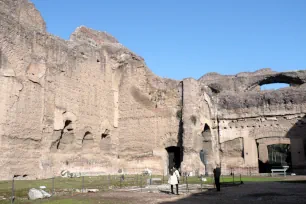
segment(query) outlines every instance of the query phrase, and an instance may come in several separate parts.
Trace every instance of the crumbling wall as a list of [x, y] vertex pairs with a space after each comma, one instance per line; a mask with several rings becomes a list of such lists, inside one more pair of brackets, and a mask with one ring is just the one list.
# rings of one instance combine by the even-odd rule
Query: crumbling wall
[[[181, 172], [197, 172], [202, 174], [206, 171], [211, 174], [216, 164], [221, 163], [223, 173], [234, 168], [258, 168], [258, 151], [257, 144], [265, 138], [290, 138], [293, 166], [300, 169], [306, 168], [305, 147], [306, 81], [306, 72], [302, 71], [277, 73], [267, 68], [253, 72], [240, 73], [234, 76], [225, 76], [215, 73], [209, 73], [197, 80], [189, 78], [179, 81], [164, 79], [154, 75], [147, 67], [143, 59], [126, 48], [108, 33], [96, 31], [82, 26], [77, 28], [67, 42], [46, 32], [46, 25], [40, 14], [28, 0], [0, 0], [0, 169], [1, 180], [11, 178], [13, 174], [28, 174], [30, 178], [39, 178], [57, 175], [63, 170], [76, 171], [93, 171], [103, 173], [117, 173], [120, 168], [126, 173], [138, 173], [146, 168], [151, 168], [155, 174], [167, 173], [168, 163], [167, 147], [181, 147]], [[290, 87], [274, 91], [260, 91], [260, 85], [277, 82], [288, 83]], [[200, 150], [205, 150], [206, 166], [201, 162]]]
[[[230, 141], [234, 141], [238, 138], [242, 138], [243, 144], [243, 155], [234, 157], [228, 158], [229, 153], [224, 153], [221, 148], [221, 162], [224, 172], [228, 172], [228, 166], [232, 166], [231, 162], [236, 164], [235, 168], [253, 168], [254, 173], [258, 173], [258, 149], [257, 145], [260, 138], [270, 138], [274, 137], [283, 138], [295, 137], [302, 141], [305, 136], [301, 135], [301, 130], [289, 133], [289, 131], [306, 113], [306, 97], [305, 87], [306, 71], [288, 72], [278, 73], [266, 68], [252, 73], [241, 73], [234, 76], [224, 76], [214, 73], [205, 75], [199, 80], [213, 100], [217, 107], [217, 111], [220, 142], [221, 147]], [[290, 87], [274, 90], [259, 90], [261, 85], [271, 83], [288, 83]], [[298, 147], [297, 143], [291, 139], [291, 150], [295, 152]], [[292, 153], [292, 159], [301, 157], [297, 153]], [[301, 158], [299, 163], [305, 159]]]
[[0, 0], [0, 6], [0, 76], [1, 92], [0, 105], [1, 109], [0, 130], [1, 179], [11, 178], [13, 174], [28, 174], [30, 178], [38, 178], [59, 175], [60, 171], [67, 169], [71, 171], [95, 171], [103, 173], [117, 173], [119, 168], [132, 173], [141, 171], [146, 167], [153, 169], [157, 173], [162, 173], [167, 167], [167, 157], [165, 147], [177, 139], [178, 121], [176, 115], [180, 98], [179, 82], [172, 80], [159, 78], [149, 71], [142, 58], [136, 55], [123, 46], [113, 37], [105, 32], [100, 32], [81, 26], [72, 34], [69, 42], [46, 33], [45, 23], [32, 3], [25, 0]]
[[119, 90], [119, 140], [120, 144], [119, 151], [120, 162], [121, 167], [127, 171], [136, 173], [148, 167], [158, 174], [167, 173], [168, 167], [167, 159], [168, 159], [166, 148], [170, 146], [178, 146], [179, 119], [176, 114], [180, 107], [181, 96], [179, 82], [167, 79], [161, 79], [155, 76], [145, 67], [144, 63], [141, 61], [131, 69], [125, 68], [126, 72], [122, 75], [122, 79]]
[[218, 153], [219, 146], [217, 125], [215, 115], [216, 117], [215, 107], [210, 96], [206, 94], [205, 90], [202, 89], [201, 83], [193, 79], [189, 78], [182, 81], [183, 85], [183, 110], [182, 114], [183, 126], [183, 150], [184, 148], [183, 156], [182, 171], [204, 174], [205, 172], [205, 166], [201, 160], [200, 155], [200, 151], [202, 150], [206, 153], [204, 157], [207, 161], [206, 170], [207, 173], [211, 174], [213, 173], [213, 169], [219, 162], [219, 151]]

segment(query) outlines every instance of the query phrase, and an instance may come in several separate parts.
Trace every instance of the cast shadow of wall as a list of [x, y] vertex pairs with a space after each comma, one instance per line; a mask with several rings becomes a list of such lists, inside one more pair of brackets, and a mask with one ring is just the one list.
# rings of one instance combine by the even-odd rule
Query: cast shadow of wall
[[299, 174], [306, 174], [306, 115], [302, 116], [304, 117], [299, 118], [297, 122], [293, 125], [287, 133], [285, 137], [290, 138], [290, 140], [291, 146], [290, 144], [291, 153], [292, 169], [294, 173]]

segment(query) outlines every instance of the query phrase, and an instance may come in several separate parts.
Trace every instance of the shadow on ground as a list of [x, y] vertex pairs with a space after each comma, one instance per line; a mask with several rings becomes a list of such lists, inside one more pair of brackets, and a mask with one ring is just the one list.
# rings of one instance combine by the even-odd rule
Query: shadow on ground
[[191, 203], [196, 204], [204, 203], [215, 204], [248, 204], [255, 203], [266, 204], [270, 203], [285, 204], [295, 204], [306, 203], [306, 181], [292, 180], [293, 181], [270, 182], [254, 182], [246, 183], [242, 185], [228, 185], [227, 187], [221, 186], [221, 192], [218, 192], [214, 189], [209, 189], [205, 192], [196, 193], [183, 197], [179, 198], [175, 200], [160, 202], [160, 204], [187, 204]]

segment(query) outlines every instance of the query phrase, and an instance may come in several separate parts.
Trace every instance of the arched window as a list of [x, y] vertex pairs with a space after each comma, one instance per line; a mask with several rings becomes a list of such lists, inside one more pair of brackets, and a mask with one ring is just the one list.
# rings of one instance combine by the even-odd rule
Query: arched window
[[204, 142], [212, 141], [211, 140], [211, 132], [210, 127], [206, 124], [205, 123], [204, 128], [202, 132], [202, 137], [204, 138]]
[[88, 149], [92, 148], [93, 142], [94, 144], [93, 136], [91, 132], [88, 131], [86, 132], [85, 133], [82, 140], [82, 144], [83, 148]]

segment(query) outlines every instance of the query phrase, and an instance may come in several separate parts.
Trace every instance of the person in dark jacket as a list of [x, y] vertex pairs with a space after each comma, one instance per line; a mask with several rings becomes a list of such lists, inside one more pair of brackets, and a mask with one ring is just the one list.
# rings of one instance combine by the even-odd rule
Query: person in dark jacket
[[217, 190], [218, 191], [220, 191], [220, 182], [221, 170], [220, 165], [217, 165], [215, 169], [213, 170], [215, 183]]

